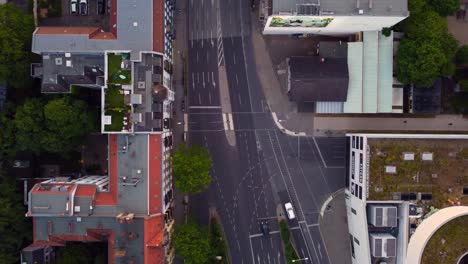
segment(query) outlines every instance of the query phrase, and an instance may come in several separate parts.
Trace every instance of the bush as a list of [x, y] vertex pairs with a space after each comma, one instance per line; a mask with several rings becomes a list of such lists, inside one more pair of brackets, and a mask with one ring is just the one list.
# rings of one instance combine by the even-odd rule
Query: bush
[[391, 35], [392, 29], [388, 27], [384, 27], [382, 30], [382, 34], [387, 37], [389, 37]]
[[463, 79], [465, 80], [461, 80], [457, 83], [459, 84], [461, 89], [466, 92], [468, 92], [468, 79]]
[[468, 45], [463, 45], [463, 46], [459, 48], [456, 54], [455, 59], [456, 63], [459, 64], [464, 64], [468, 63]]

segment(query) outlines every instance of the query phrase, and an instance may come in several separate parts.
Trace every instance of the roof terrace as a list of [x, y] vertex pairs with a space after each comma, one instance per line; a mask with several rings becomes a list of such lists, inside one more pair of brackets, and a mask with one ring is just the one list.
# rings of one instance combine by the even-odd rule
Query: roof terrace
[[369, 178], [369, 200], [400, 200], [413, 201], [420, 204], [441, 208], [453, 205], [468, 205], [468, 196], [466, 192], [468, 185], [468, 140], [456, 139], [385, 139], [367, 138], [370, 151]]

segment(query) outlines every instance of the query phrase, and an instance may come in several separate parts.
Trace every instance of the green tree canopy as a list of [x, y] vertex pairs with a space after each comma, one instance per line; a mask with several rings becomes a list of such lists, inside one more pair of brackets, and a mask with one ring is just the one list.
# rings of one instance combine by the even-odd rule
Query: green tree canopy
[[448, 63], [452, 61], [458, 46], [458, 42], [448, 31], [446, 21], [433, 11], [422, 8], [422, 11], [410, 17], [406, 24], [406, 34], [402, 39], [398, 49], [396, 58], [397, 66], [397, 76], [400, 82], [407, 84], [414, 84], [418, 86], [430, 86], [441, 73], [442, 69], [446, 74], [448, 69], [443, 67]]
[[85, 245], [80, 244], [76, 243], [69, 243], [71, 244], [67, 244], [65, 247], [59, 248], [59, 249], [57, 253], [57, 258], [56, 260], [57, 264], [73, 264], [92, 263], [91, 257], [89, 252]]
[[209, 173], [212, 166], [212, 160], [207, 149], [203, 147], [194, 145], [189, 146], [181, 144], [175, 152], [172, 159], [172, 164], [175, 181], [175, 186], [184, 193], [199, 193], [203, 191], [208, 187], [212, 180], [212, 179]]
[[456, 63], [461, 64], [467, 64], [468, 62], [468, 45], [464, 45], [460, 47], [457, 52], [455, 58]]
[[59, 99], [51, 100], [44, 106], [44, 115], [46, 131], [41, 139], [41, 144], [46, 151], [54, 153], [67, 153], [77, 146], [83, 138], [86, 135], [94, 129], [94, 119], [92, 114], [87, 109], [87, 105], [84, 101], [78, 100], [73, 100], [66, 98], [61, 98]]
[[208, 232], [193, 222], [191, 220], [188, 224], [176, 225], [174, 234], [173, 235], [173, 243], [175, 250], [176, 254], [183, 258], [186, 264], [203, 264], [208, 263], [211, 253], [210, 245], [209, 240], [209, 236]]
[[32, 35], [34, 28], [34, 21], [32, 16], [25, 13], [12, 4], [1, 4], [0, 9], [0, 80], [8, 81], [11, 85], [17, 87], [23, 85], [25, 80], [29, 79], [29, 66], [31, 55], [30, 46]]
[[1, 170], [0, 173], [0, 235], [0, 258], [2, 263], [19, 263], [19, 253], [23, 245], [31, 240], [31, 229], [25, 218], [25, 210], [22, 204], [22, 195], [15, 189], [15, 181], [7, 178]]
[[4, 107], [2, 111], [0, 111], [0, 128], [1, 126], [0, 133], [0, 161], [4, 161], [9, 157], [15, 156], [15, 127], [13, 122], [14, 116], [14, 104], [7, 103]]
[[442, 76], [447, 78], [452, 77], [455, 73], [456, 69], [456, 65], [452, 62], [448, 62], [442, 66], [441, 73]]
[[19, 151], [29, 151], [38, 154], [42, 151], [41, 140], [45, 130], [45, 120], [43, 111], [44, 107], [42, 100], [38, 99], [27, 99], [22, 106], [18, 107], [15, 115], [14, 122], [15, 127], [16, 131], [15, 135], [16, 139], [16, 146]]
[[432, 9], [440, 15], [440, 16], [445, 17], [454, 15], [456, 11], [460, 8], [460, 1], [458, 0], [427, 0], [427, 3], [431, 9]]

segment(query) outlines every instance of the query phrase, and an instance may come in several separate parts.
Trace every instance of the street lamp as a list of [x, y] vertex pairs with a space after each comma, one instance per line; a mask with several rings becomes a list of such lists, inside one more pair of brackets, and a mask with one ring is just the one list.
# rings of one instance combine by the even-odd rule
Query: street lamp
[[307, 261], [308, 259], [308, 257], [305, 257], [305, 258], [293, 260], [291, 261], [293, 262], [304, 261], [302, 260]]

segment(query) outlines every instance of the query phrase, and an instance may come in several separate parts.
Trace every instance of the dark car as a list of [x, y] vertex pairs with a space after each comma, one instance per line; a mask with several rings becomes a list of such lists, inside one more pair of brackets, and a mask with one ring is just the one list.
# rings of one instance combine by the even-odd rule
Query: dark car
[[103, 0], [97, 0], [97, 13], [100, 14], [105, 14], [105, 1]]
[[185, 112], [185, 100], [182, 100], [181, 104], [181, 108], [182, 112]]
[[260, 223], [260, 227], [262, 234], [266, 236], [267, 235], [269, 235], [269, 223], [266, 221], [261, 221]]
[[79, 4], [80, 10], [80, 14], [83, 15], [87, 15], [88, 11], [87, 8], [88, 10], [87, 0], [80, 0], [80, 6]]

